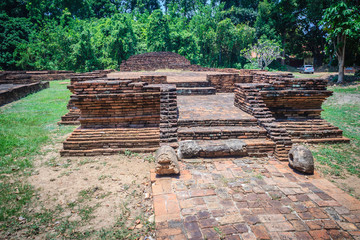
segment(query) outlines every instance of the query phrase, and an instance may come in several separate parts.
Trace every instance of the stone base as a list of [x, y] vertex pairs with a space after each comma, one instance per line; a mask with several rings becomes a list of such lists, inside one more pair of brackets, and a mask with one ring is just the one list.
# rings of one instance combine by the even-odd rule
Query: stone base
[[275, 147], [275, 142], [265, 139], [253, 139], [249, 140], [245, 139], [242, 140], [238, 139], [229, 139], [227, 140], [199, 140], [179, 141], [179, 147], [178, 151], [180, 157], [185, 158], [195, 158], [199, 157], [204, 158], [231, 157], [243, 157], [247, 156], [254, 157], [264, 157], [273, 154]]

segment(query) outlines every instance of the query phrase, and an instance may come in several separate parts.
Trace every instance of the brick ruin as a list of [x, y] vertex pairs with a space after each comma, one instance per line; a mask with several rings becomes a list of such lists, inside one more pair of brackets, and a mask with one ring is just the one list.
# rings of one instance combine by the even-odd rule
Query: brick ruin
[[[98, 70], [96, 71], [78, 74], [74, 74], [70, 79], [70, 83], [71, 84], [66, 87], [73, 93], [74, 93], [74, 84], [78, 82], [86, 81], [90, 80], [94, 80], [99, 78], [106, 77], [108, 73], [112, 71], [113, 70]], [[67, 109], [70, 111], [60, 118], [62, 120], [57, 123], [60, 125], [77, 125], [81, 123], [77, 120], [80, 116], [80, 110], [74, 105], [72, 100], [68, 101]]]
[[[48, 71], [0, 71], [0, 106], [6, 104], [24, 97], [28, 95], [49, 87], [49, 83], [45, 81], [47, 81], [68, 79], [73, 77], [84, 76], [99, 76], [103, 77], [113, 70], [99, 70], [89, 73], [75, 73], [71, 71], [60, 71], [50, 70]], [[71, 103], [69, 103], [70, 107], [71, 109]], [[77, 119], [79, 115], [78, 113], [76, 119]]]
[[122, 62], [120, 66], [120, 71], [150, 71], [160, 69], [188, 69], [191, 65], [190, 61], [184, 57], [178, 54], [170, 52], [152, 52], [132, 56], [127, 60]]
[[81, 126], [77, 129], [68, 137], [64, 143], [64, 150], [60, 151], [62, 156], [81, 156], [114, 154], [128, 150], [136, 152], [153, 152], [163, 143], [170, 144], [177, 140], [176, 131], [172, 129], [172, 124], [176, 119], [176, 87], [164, 84], [160, 85], [152, 85], [136, 80], [119, 80], [99, 78], [95, 80], [78, 82], [73, 85], [73, 94], [70, 99], [76, 107], [80, 110], [80, 116], [79, 121]]
[[[195, 141], [201, 150], [198, 157], [255, 156], [273, 155], [280, 160], [287, 160], [289, 151], [293, 143], [302, 142], [314, 143], [323, 142], [346, 142], [350, 140], [342, 136], [342, 131], [321, 118], [321, 104], [327, 97], [331, 96], [331, 92], [326, 90], [327, 81], [323, 79], [295, 79], [292, 74], [272, 73], [261, 71], [239, 71], [230, 73], [209, 72], [206, 77], [206, 81], [179, 81], [170, 83], [165, 76], [141, 76], [129, 79], [102, 77], [95, 79], [78, 77], [72, 79], [70, 88], [73, 93], [70, 102], [81, 118], [75, 120], [81, 124], [64, 143], [63, 156], [78, 156], [119, 153], [127, 149], [136, 152], [152, 152], [163, 143], [176, 147], [184, 141]], [[235, 140], [244, 143], [244, 149], [239, 152], [232, 151], [230, 146]], [[231, 149], [216, 151], [213, 149]]]
[[49, 87], [49, 82], [44, 82], [37, 80], [33, 79], [31, 74], [26, 74], [26, 72], [18, 72], [0, 71], [0, 106], [7, 104], [27, 96], [28, 95]]

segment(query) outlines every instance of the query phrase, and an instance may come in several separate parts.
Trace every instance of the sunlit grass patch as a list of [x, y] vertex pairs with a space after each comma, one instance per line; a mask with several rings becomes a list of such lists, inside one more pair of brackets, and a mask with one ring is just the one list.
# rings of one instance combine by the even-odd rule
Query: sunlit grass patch
[[360, 177], [360, 85], [355, 86], [345, 87], [332, 87], [328, 89], [334, 91], [334, 95], [327, 100], [323, 105], [324, 112], [322, 113], [322, 117], [334, 125], [343, 130], [343, 135], [351, 140], [350, 144], [321, 144], [315, 146], [314, 155], [318, 163], [328, 166], [329, 168], [324, 169], [324, 173], [340, 177], [346, 174], [352, 174]]
[[0, 207], [0, 213], [1, 229], [7, 228], [9, 224], [18, 223], [22, 208], [29, 202], [33, 194], [33, 188], [22, 179], [26, 175], [31, 173], [31, 169], [33, 165], [33, 160], [36, 155], [42, 154], [41, 149], [43, 144], [51, 142], [53, 135], [62, 135], [72, 131], [73, 126], [58, 126], [57, 123], [62, 115], [68, 111], [66, 106], [69, 99], [70, 93], [65, 84], [60, 84], [60, 81], [54, 81], [50, 83], [50, 88], [28, 96], [18, 101], [11, 103], [0, 108]]

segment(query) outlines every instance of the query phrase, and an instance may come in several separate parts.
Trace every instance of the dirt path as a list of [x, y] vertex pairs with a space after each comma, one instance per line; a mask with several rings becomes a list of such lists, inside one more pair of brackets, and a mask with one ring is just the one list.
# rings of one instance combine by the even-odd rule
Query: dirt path
[[152, 154], [142, 155], [129, 152], [125, 155], [90, 157], [60, 157], [59, 151], [62, 147], [61, 140], [54, 145], [47, 146], [42, 150], [45, 154], [36, 158], [34, 174], [28, 179], [29, 183], [35, 187], [37, 195], [32, 211], [40, 213], [46, 210], [57, 212], [56, 219], [53, 227], [49, 228], [49, 232], [38, 235], [40, 239], [52, 233], [58, 235], [57, 225], [61, 225], [66, 221], [76, 226], [71, 231], [82, 233], [91, 232], [92, 238], [102, 231], [108, 231], [110, 235], [117, 231], [125, 233], [128, 238], [137, 238], [141, 236], [154, 236], [153, 227], [154, 220], [150, 178], [150, 169], [154, 167]]

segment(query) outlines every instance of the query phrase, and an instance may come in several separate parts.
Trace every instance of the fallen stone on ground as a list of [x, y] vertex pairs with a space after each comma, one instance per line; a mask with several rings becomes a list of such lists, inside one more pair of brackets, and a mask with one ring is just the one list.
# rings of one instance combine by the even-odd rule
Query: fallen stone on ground
[[302, 145], [296, 144], [294, 144], [291, 149], [289, 153], [289, 166], [303, 173], [309, 174], [313, 174], [314, 172], [314, 160], [311, 151], [306, 147]]
[[162, 146], [157, 150], [156, 155], [156, 173], [159, 175], [164, 175], [179, 174], [180, 172], [177, 156], [175, 151], [172, 147], [168, 146], [164, 145], [166, 146]]

